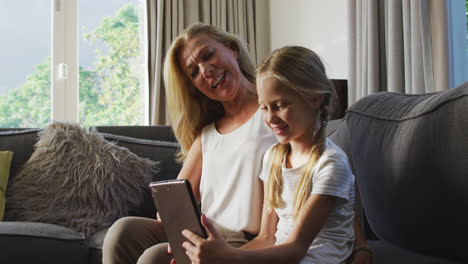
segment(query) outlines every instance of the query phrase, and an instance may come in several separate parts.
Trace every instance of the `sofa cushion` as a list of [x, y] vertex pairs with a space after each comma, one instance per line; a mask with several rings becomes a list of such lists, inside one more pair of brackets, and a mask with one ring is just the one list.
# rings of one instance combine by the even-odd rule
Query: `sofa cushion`
[[163, 125], [158, 125], [154, 126], [98, 126], [90, 127], [90, 130], [96, 130], [102, 133], [123, 136], [132, 138], [161, 141], [175, 142], [177, 141], [174, 134], [171, 126]]
[[[153, 140], [141, 139], [105, 133], [100, 134], [107, 140], [127, 149], [141, 157], [159, 161], [159, 172], [152, 177], [152, 181], [167, 180], [176, 178], [181, 168], [181, 164], [176, 161], [175, 157], [180, 145], [176, 142], [157, 140]], [[156, 211], [151, 193], [147, 185], [142, 191], [144, 195], [144, 201], [141, 206], [135, 208], [130, 213], [130, 215], [154, 218], [156, 215]], [[160, 135], [154, 133], [153, 138], [159, 138]]]
[[468, 263], [468, 252], [466, 248], [466, 238], [468, 234], [468, 152], [468, 82], [457, 88], [438, 93], [419, 95], [404, 95], [385, 92], [368, 96], [355, 103], [347, 112], [346, 119], [350, 142], [350, 151], [364, 209], [371, 226], [379, 238], [408, 249], [428, 255], [455, 259]]
[[102, 254], [102, 248], [104, 240], [105, 237], [109, 229], [110, 228], [105, 228], [96, 232], [88, 239], [89, 257], [89, 263], [91, 264], [95, 263], [96, 264], [101, 264], [102, 262], [103, 255]]
[[48, 263], [52, 264], [57, 263], [88, 263], [88, 245], [83, 234], [60, 226], [50, 224], [22, 222], [0, 222], [0, 249], [2, 253], [0, 255], [0, 263], [7, 263], [23, 264], [36, 263]]
[[403, 264], [462, 264], [462, 262], [448, 260], [416, 253], [381, 240], [370, 240], [368, 244], [373, 254], [372, 261], [373, 259], [373, 263], [382, 264], [396, 264], [394, 263]]
[[122, 147], [126, 148], [140, 157], [147, 158], [155, 161], [159, 161], [159, 170], [157, 174], [153, 175], [153, 180], [166, 180], [175, 178], [178, 174], [182, 165], [176, 161], [176, 155], [179, 148], [179, 144], [175, 142], [156, 140], [149, 140], [116, 135], [104, 133], [100, 133], [107, 141], [112, 142]]
[[10, 166], [13, 154], [13, 152], [7, 151], [0, 151], [0, 221], [2, 221], [4, 212], [5, 204], [5, 194], [8, 182]]
[[156, 162], [136, 156], [127, 149], [120, 147], [108, 142], [97, 132], [87, 133], [85, 129], [76, 124], [55, 122], [51, 124], [39, 134], [40, 138], [35, 146], [36, 150], [11, 182], [7, 192], [7, 199], [5, 215], [5, 220], [14, 221], [25, 221], [49, 223], [64, 226], [89, 235], [98, 229], [108, 226], [121, 217], [128, 215], [133, 208], [140, 206], [144, 198], [144, 190], [148, 185], [155, 171]]
[[0, 128], [0, 151], [4, 150], [8, 150], [13, 152], [14, 154], [10, 169], [10, 180], [16, 173], [19, 169], [30, 157], [34, 150], [33, 146], [37, 142], [38, 138], [38, 132], [43, 129], [36, 129], [4, 128]]

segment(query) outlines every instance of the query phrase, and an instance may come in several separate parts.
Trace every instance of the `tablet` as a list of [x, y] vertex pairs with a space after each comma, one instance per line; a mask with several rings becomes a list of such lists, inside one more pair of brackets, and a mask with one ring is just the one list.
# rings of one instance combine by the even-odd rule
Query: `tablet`
[[191, 264], [190, 260], [186, 254], [182, 244], [186, 240], [181, 233], [184, 229], [188, 229], [202, 237], [207, 238], [206, 232], [201, 223], [201, 216], [199, 208], [193, 194], [191, 186], [189, 181], [184, 179], [174, 180], [152, 182], [149, 186], [152, 192], [153, 199], [163, 225], [170, 244], [173, 255], [177, 264]]

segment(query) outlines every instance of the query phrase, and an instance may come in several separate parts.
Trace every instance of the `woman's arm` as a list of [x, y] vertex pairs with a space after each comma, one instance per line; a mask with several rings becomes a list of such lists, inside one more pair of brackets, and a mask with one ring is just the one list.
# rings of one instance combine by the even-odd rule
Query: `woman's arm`
[[200, 194], [200, 188], [199, 190], [200, 185], [202, 169], [202, 160], [203, 162], [202, 154], [201, 135], [198, 135], [194, 141], [187, 154], [186, 160], [184, 162], [181, 170], [178, 175], [177, 179], [186, 179], [190, 181], [193, 193], [198, 205], [201, 199]]
[[285, 243], [266, 248], [247, 250], [234, 248], [230, 247], [219, 235], [211, 223], [206, 217], [202, 217], [202, 221], [209, 235], [208, 239], [203, 239], [190, 231], [184, 230], [183, 234], [191, 243], [185, 241], [183, 246], [187, 251], [187, 255], [191, 258], [192, 262], [201, 264], [206, 263], [212, 264], [219, 263], [235, 263], [244, 264], [253, 263], [257, 264], [268, 263], [283, 263], [288, 264], [295, 263], [299, 263], [305, 254], [312, 242], [323, 226], [330, 212], [336, 203], [336, 197], [332, 196], [312, 194], [309, 198], [298, 218], [293, 229]]
[[[262, 248], [270, 246], [273, 246], [276, 241], [275, 235], [278, 221], [278, 217], [274, 209], [268, 212], [266, 204], [267, 198], [264, 191], [263, 207], [262, 214], [260, 231], [258, 235], [252, 240], [240, 248], [245, 249], [253, 249]], [[263, 184], [263, 191], [266, 187], [266, 184]]]
[[[194, 196], [198, 204], [200, 204], [201, 198], [199, 189], [200, 185], [202, 169], [202, 154], [201, 135], [198, 135], [194, 141], [187, 154], [186, 160], [184, 162], [181, 170], [178, 175], [177, 179], [185, 179], [189, 180], [191, 185]], [[172, 251], [170, 245], [168, 245], [168, 253], [172, 255]], [[159, 220], [159, 216], [157, 213], [157, 220]]]

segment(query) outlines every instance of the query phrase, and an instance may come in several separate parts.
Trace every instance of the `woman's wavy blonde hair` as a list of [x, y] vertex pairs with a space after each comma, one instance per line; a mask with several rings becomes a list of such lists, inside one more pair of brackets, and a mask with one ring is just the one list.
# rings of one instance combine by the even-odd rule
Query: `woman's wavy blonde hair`
[[176, 137], [182, 148], [178, 154], [178, 161], [185, 161], [187, 154], [197, 135], [201, 133], [202, 128], [206, 125], [220, 118], [224, 113], [224, 109], [220, 102], [210, 99], [202, 93], [193, 85], [191, 80], [182, 69], [179, 63], [179, 53], [187, 41], [196, 35], [201, 34], [205, 34], [226, 46], [236, 48], [239, 55], [238, 60], [239, 66], [243, 74], [250, 82], [255, 83], [255, 65], [248, 50], [247, 45], [235, 35], [224, 31], [218, 28], [204, 23], [196, 22], [185, 29], [184, 32], [175, 39], [167, 53], [164, 64], [164, 81], [172, 125]]
[[[307, 48], [296, 46], [288, 46], [274, 51], [259, 67], [256, 74], [267, 74], [276, 78], [286, 87], [299, 96], [296, 98], [302, 98], [310, 103], [316, 95], [321, 94], [326, 95], [320, 107], [319, 124], [321, 124], [319, 129], [315, 134], [313, 140], [313, 146], [310, 152], [308, 161], [304, 169], [294, 196], [293, 213], [294, 218], [296, 218], [305, 204], [310, 194], [312, 187], [312, 177], [311, 172], [317, 161], [323, 153], [325, 148], [326, 132], [325, 124], [328, 120], [332, 101], [336, 97], [336, 93], [330, 80], [327, 78], [324, 66], [317, 54]], [[267, 197], [267, 209], [271, 210], [275, 208], [280, 208], [284, 206], [284, 202], [281, 197], [283, 189], [282, 164], [284, 157], [290, 150], [290, 144], [278, 144], [272, 150], [270, 157], [270, 161], [272, 165], [266, 191]]]

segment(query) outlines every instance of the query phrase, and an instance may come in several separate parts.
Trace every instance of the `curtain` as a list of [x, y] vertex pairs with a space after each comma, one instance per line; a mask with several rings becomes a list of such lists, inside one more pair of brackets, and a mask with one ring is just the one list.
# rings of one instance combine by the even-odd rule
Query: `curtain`
[[265, 32], [256, 31], [256, 21], [264, 22], [265, 19], [257, 18], [257, 13], [264, 17], [265, 1], [245, 0], [147, 0], [148, 42], [148, 58], [150, 101], [150, 125], [160, 125], [169, 123], [162, 73], [162, 68], [164, 60], [164, 56], [169, 48], [172, 41], [189, 25], [194, 22], [198, 21], [213, 25], [235, 34], [239, 35], [242, 39], [246, 41], [254, 58], [259, 58], [260, 52], [263, 56], [270, 51], [264, 49], [267, 37]]
[[449, 15], [448, 0], [349, 0], [348, 5], [348, 49], [349, 53], [348, 68], [349, 73], [348, 88], [348, 106], [365, 96], [376, 92], [385, 91], [412, 94], [426, 93], [445, 90], [451, 87], [449, 55]]

